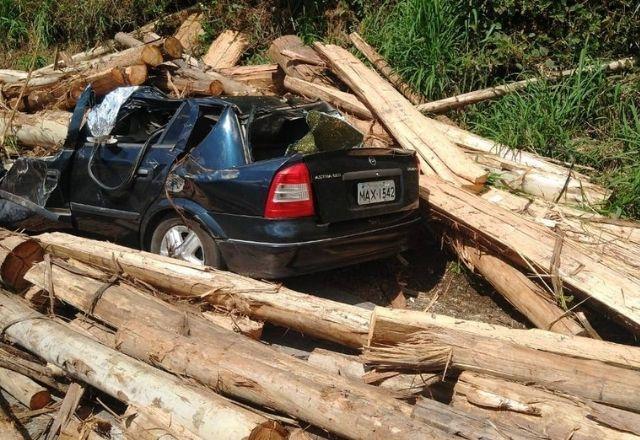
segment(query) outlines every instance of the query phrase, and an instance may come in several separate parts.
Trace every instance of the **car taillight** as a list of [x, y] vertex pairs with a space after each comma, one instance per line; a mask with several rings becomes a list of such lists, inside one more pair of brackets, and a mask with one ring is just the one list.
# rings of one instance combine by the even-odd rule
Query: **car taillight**
[[310, 174], [306, 165], [302, 163], [299, 163], [278, 171], [274, 177], [270, 187], [264, 214], [265, 217], [271, 219], [281, 219], [313, 216], [315, 211], [312, 194]]

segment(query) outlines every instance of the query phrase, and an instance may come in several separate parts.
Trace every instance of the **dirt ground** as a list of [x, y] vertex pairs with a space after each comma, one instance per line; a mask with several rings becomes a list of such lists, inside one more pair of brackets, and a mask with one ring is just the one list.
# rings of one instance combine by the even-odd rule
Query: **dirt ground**
[[417, 244], [415, 249], [409, 250], [396, 257], [361, 264], [320, 273], [293, 278], [283, 281], [286, 286], [295, 290], [335, 300], [371, 308], [376, 304], [444, 314], [459, 318], [475, 320], [498, 324], [514, 328], [526, 328], [527, 321], [519, 313], [488, 285], [457, 262], [453, 256], [441, 249], [440, 244], [425, 236]]

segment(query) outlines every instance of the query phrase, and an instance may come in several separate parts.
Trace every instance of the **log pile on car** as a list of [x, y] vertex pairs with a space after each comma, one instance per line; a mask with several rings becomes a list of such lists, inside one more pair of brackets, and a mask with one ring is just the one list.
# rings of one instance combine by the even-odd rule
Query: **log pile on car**
[[[130, 33], [118, 33], [112, 41], [31, 72], [0, 70], [1, 95], [7, 109], [0, 111], [0, 139], [14, 138], [18, 147], [52, 150], [64, 143], [70, 112], [83, 89], [90, 83], [99, 97], [123, 85], [151, 84], [175, 96], [294, 95], [330, 102], [364, 135], [367, 146], [398, 146], [416, 151], [421, 163], [420, 191], [426, 223], [461, 260], [489, 283], [538, 329], [518, 330], [434, 314], [377, 307], [371, 310], [311, 296], [277, 285], [110, 244], [51, 232], [32, 238], [2, 230], [0, 234], [0, 277], [5, 288], [0, 295], [0, 386], [12, 405], [0, 405], [0, 438], [14, 439], [37, 430], [45, 438], [217, 439], [396, 438], [628, 439], [640, 437], [640, 348], [601, 340], [580, 309], [566, 309], [567, 296], [621, 324], [630, 335], [640, 334], [640, 225], [599, 216], [596, 210], [611, 194], [575, 169], [531, 153], [514, 151], [433, 115], [517, 90], [536, 80], [475, 92], [430, 103], [404, 83], [377, 52], [355, 33], [349, 37], [373, 68], [341, 46], [317, 43], [309, 47], [293, 34], [275, 39], [269, 49], [270, 65], [237, 66], [249, 42], [241, 32], [226, 29], [199, 60], [192, 55], [203, 31], [200, 13], [189, 10], [172, 17], [180, 22], [175, 35], [157, 35], [157, 22]], [[333, 350], [317, 349], [296, 359], [283, 348], [260, 343], [264, 324], [295, 330], [307, 338], [332, 343]], [[597, 68], [619, 70], [635, 66], [635, 59], [622, 59]], [[498, 174], [502, 190], [488, 183]]]

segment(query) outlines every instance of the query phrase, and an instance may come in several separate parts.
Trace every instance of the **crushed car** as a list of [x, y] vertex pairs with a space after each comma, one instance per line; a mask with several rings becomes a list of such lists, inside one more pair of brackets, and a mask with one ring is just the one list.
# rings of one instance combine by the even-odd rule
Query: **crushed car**
[[420, 219], [418, 208], [419, 165], [415, 153], [403, 149], [363, 147], [363, 137], [329, 104], [272, 97], [240, 97], [173, 99], [151, 87], [123, 87], [107, 95], [97, 104], [90, 86], [79, 99], [72, 116], [64, 145], [53, 157], [19, 157], [0, 180], [0, 224], [35, 232], [65, 229], [197, 263], [222, 268], [250, 276], [272, 279], [313, 272], [390, 256], [406, 249]]

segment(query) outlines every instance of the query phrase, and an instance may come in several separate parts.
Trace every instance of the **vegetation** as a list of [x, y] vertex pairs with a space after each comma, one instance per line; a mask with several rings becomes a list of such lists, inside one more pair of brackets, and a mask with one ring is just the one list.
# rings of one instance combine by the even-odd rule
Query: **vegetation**
[[[204, 0], [201, 4], [207, 17], [202, 48], [222, 30], [229, 27], [243, 30], [251, 35], [251, 45], [244, 63], [264, 63], [269, 42], [278, 35], [295, 32], [308, 41], [319, 39], [346, 44], [347, 33], [356, 29], [387, 58], [395, 69], [413, 86], [431, 100], [564, 68], [589, 65], [599, 61], [637, 54], [640, 43], [640, 4], [635, 0], [573, 0], [265, 0]], [[448, 115], [473, 130], [513, 147], [531, 150], [556, 159], [592, 168], [595, 178], [615, 192], [611, 204], [606, 209], [615, 214], [640, 218], [640, 88], [637, 73], [609, 76], [597, 71], [583, 71], [579, 75], [554, 83], [541, 82], [523, 91]], [[0, 61], [3, 67], [28, 68], [34, 59], [36, 67], [50, 62], [54, 47], [67, 48], [71, 51], [89, 47], [121, 30], [130, 30], [163, 14], [195, 4], [186, 0], [89, 0], [85, 2], [42, 0], [0, 0]]]

